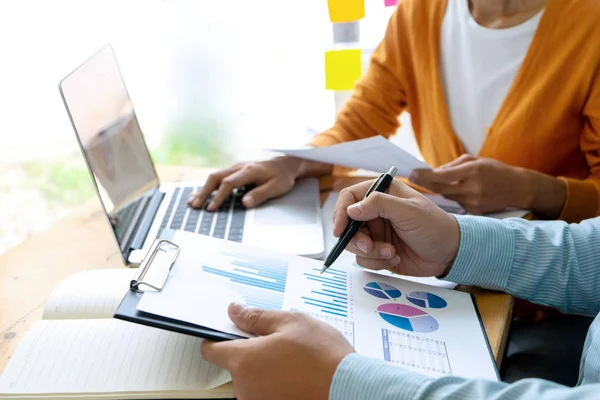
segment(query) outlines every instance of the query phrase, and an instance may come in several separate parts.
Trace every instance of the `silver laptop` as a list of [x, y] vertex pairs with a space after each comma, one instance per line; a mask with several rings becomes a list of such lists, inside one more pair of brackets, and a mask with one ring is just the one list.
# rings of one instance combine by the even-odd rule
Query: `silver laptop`
[[60, 82], [59, 89], [95, 186], [125, 263], [131, 265], [139, 265], [155, 238], [166, 228], [188, 231], [290, 253], [318, 258], [324, 254], [324, 244], [317, 179], [301, 180], [290, 193], [255, 209], [246, 210], [241, 204], [241, 199], [247, 188], [237, 188], [218, 211], [195, 210], [187, 206], [188, 197], [202, 186], [202, 182], [174, 183], [160, 183], [138, 122], [112, 48], [108, 44]]

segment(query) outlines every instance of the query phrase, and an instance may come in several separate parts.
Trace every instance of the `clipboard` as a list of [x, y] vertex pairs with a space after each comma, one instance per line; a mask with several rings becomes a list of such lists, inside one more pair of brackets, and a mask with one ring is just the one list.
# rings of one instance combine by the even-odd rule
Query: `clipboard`
[[227, 333], [190, 323], [148, 313], [137, 310], [138, 304], [142, 298], [144, 290], [150, 290], [161, 291], [165, 284], [179, 254], [180, 247], [172, 241], [175, 231], [170, 229], [165, 229], [155, 241], [140, 265], [138, 271], [130, 283], [130, 288], [124, 296], [114, 315], [115, 318], [139, 324], [204, 338], [215, 341], [222, 341], [238, 339], [244, 339], [244, 337]]

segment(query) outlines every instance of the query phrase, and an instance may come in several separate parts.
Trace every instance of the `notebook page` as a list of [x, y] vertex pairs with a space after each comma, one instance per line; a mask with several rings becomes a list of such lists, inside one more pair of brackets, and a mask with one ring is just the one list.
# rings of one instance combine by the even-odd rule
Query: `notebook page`
[[231, 380], [229, 373], [202, 359], [200, 353], [201, 339], [118, 320], [75, 320], [43, 321], [37, 322], [22, 340], [0, 379], [0, 398], [10, 395], [60, 394], [65, 397], [81, 394], [91, 395], [129, 393], [134, 398], [147, 397], [162, 392], [163, 396], [175, 392], [174, 397], [184, 397], [214, 388]]
[[111, 318], [129, 288], [129, 284], [137, 269], [121, 268], [119, 269], [93, 270], [77, 273], [65, 279], [54, 289], [46, 302], [42, 319], [74, 319]]

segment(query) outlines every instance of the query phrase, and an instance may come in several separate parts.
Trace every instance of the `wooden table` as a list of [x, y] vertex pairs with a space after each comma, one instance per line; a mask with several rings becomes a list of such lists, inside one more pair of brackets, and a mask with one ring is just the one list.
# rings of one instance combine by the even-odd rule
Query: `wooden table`
[[[46, 299], [59, 282], [74, 273], [82, 270], [124, 267], [115, 243], [98, 201], [94, 200], [78, 209], [47, 230], [35, 236], [0, 256], [0, 371], [4, 370], [19, 341], [34, 322], [40, 319]], [[495, 359], [500, 366], [512, 315], [513, 301], [511, 296], [501, 293], [473, 288], [461, 288], [474, 293]], [[210, 170], [181, 167], [163, 167], [158, 170], [165, 181], [194, 180], [204, 180]], [[322, 180], [322, 192], [323, 200], [332, 188], [336, 190], [365, 178], [328, 178]]]

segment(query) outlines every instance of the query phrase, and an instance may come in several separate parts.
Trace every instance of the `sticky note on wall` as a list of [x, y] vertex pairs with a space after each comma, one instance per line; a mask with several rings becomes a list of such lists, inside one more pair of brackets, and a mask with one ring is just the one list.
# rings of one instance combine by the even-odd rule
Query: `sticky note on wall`
[[384, 0], [384, 3], [386, 7], [391, 7], [396, 5], [398, 1], [399, 0]]
[[328, 0], [328, 6], [330, 21], [334, 23], [341, 23], [355, 21], [365, 17], [365, 9], [364, 0]]
[[326, 90], [335, 90], [340, 91], [353, 89], [355, 83], [362, 75], [361, 49], [350, 49], [346, 50], [336, 50], [325, 52], [325, 63], [326, 85]]

